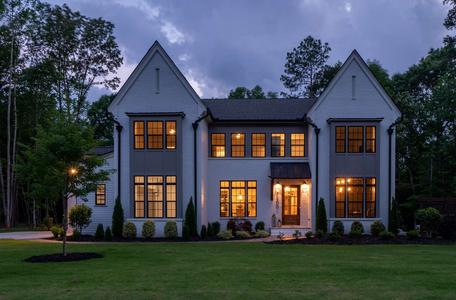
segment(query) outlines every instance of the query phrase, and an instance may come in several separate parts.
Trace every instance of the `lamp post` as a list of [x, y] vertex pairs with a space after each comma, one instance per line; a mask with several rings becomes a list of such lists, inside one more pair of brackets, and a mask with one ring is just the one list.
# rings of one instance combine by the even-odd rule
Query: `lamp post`
[[71, 179], [73, 179], [77, 176], [78, 170], [74, 167], [70, 167], [68, 170], [68, 175], [67, 173], [66, 179], [67, 183], [66, 190], [63, 196], [63, 204], [64, 216], [63, 225], [64, 229], [63, 242], [63, 255], [65, 256], [67, 255], [66, 250], [66, 239], [68, 224], [68, 202], [69, 192], [71, 184], [73, 184]]

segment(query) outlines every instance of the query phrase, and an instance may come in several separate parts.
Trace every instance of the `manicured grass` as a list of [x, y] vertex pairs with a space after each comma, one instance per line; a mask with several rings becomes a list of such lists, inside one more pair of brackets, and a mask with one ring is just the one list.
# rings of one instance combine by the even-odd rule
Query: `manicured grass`
[[36, 231], [40, 231], [39, 230], [38, 228], [13, 228], [11, 229], [0, 229], [0, 233], [19, 232]]
[[261, 243], [213, 243], [103, 244], [69, 244], [69, 252], [98, 252], [106, 258], [78, 262], [38, 264], [25, 263], [20, 260], [36, 255], [61, 252], [61, 244], [53, 244], [8, 240], [0, 241], [0, 299], [41, 299], [60, 298], [87, 299], [288, 299], [328, 299], [454, 299], [456, 292], [456, 246], [389, 245], [367, 246], [315, 246], [293, 245], [269, 245]]

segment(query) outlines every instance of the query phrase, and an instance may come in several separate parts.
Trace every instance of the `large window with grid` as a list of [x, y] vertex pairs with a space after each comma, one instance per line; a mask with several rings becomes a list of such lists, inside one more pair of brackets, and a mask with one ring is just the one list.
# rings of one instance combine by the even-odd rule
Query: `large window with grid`
[[336, 193], [335, 206], [336, 210], [335, 214], [336, 218], [345, 218], [345, 214], [346, 192], [346, 187], [345, 178], [336, 178], [336, 183], [335, 185], [336, 189]]
[[291, 156], [294, 157], [304, 157], [305, 155], [305, 134], [303, 133], [291, 133]]
[[134, 196], [135, 218], [144, 218], [145, 216], [145, 185], [144, 176], [134, 176]]
[[364, 128], [361, 126], [349, 126], [348, 129], [348, 152], [351, 153], [362, 153], [364, 152], [363, 145], [363, 134]]
[[148, 121], [147, 124], [148, 147], [148, 149], [163, 149], [163, 122], [161, 121]]
[[134, 124], [134, 149], [143, 149], [145, 148], [144, 137], [145, 132], [144, 131], [144, 122], [142, 121], [135, 121]]
[[376, 218], [376, 178], [347, 178], [339, 177], [335, 179], [335, 217], [338, 218]]
[[376, 127], [374, 126], [367, 126], [366, 129], [366, 152], [369, 153], [375, 153], [376, 151]]
[[256, 217], [257, 213], [256, 211], [257, 205], [257, 190], [256, 181], [221, 181], [220, 186], [220, 217]]
[[106, 205], [106, 185], [104, 184], [99, 184], [97, 185], [96, 196], [96, 205]]
[[336, 126], [336, 153], [345, 153], [346, 151], [346, 127], [344, 126]]
[[163, 218], [163, 176], [147, 176], [147, 188], [148, 192], [147, 196], [148, 218]]
[[274, 157], [284, 157], [285, 155], [285, 134], [283, 133], [272, 133], [271, 136], [271, 156]]
[[376, 178], [366, 178], [366, 212], [365, 216], [368, 218], [375, 218], [376, 214]]
[[176, 130], [177, 132], [176, 125], [176, 121], [166, 121], [166, 149], [176, 149]]
[[348, 216], [350, 218], [363, 218], [363, 178], [349, 178], [347, 180]]
[[252, 134], [252, 157], [265, 157], [266, 155], [266, 134], [262, 133], [255, 133], [257, 134]]
[[226, 150], [225, 143], [225, 134], [223, 133], [213, 133], [211, 136], [211, 156], [214, 157], [225, 157], [225, 148]]
[[235, 133], [231, 134], [231, 157], [245, 157], [245, 134], [241, 133]]
[[177, 214], [177, 191], [176, 180], [176, 176], [166, 176], [166, 217], [169, 218], [176, 218]]

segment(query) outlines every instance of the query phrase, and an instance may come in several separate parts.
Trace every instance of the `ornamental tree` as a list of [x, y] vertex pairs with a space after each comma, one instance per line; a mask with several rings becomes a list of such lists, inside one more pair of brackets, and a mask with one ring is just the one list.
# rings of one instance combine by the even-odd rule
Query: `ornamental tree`
[[69, 218], [69, 223], [73, 228], [78, 229], [79, 227], [79, 231], [82, 235], [82, 229], [88, 227], [91, 222], [92, 212], [92, 208], [89, 207], [84, 204], [79, 204], [81, 205], [76, 205], [72, 207], [68, 214]]

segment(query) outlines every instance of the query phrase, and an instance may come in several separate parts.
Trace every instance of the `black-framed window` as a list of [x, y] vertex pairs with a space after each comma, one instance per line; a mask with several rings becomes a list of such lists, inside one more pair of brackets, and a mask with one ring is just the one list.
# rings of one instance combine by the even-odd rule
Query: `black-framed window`
[[364, 187], [363, 182], [363, 178], [347, 178], [347, 192], [348, 214], [348, 218], [363, 218], [363, 199], [364, 193], [363, 191]]
[[348, 152], [351, 153], [362, 153], [364, 152], [363, 141], [364, 136], [363, 131], [364, 133], [364, 127], [362, 126], [349, 126], [348, 129]]
[[148, 149], [163, 149], [163, 122], [161, 121], [148, 121], [147, 124], [148, 147]]
[[346, 127], [344, 126], [336, 126], [336, 153], [345, 153], [346, 151]]
[[225, 134], [223, 133], [213, 133], [211, 136], [211, 156], [214, 157], [225, 157], [226, 153]]
[[347, 178], [339, 177], [335, 179], [335, 205], [336, 209], [335, 214], [335, 218], [344, 218], [348, 216], [348, 218], [376, 218], [376, 178], [372, 177], [362, 178]]
[[376, 214], [376, 178], [366, 178], [366, 197], [365, 195], [366, 203], [366, 215], [365, 213], [366, 218], [375, 218]]
[[220, 217], [257, 217], [256, 207], [257, 209], [257, 185], [256, 181], [220, 181]]
[[176, 149], [176, 140], [177, 130], [176, 121], [167, 121], [165, 122], [166, 126], [166, 149]]
[[305, 134], [303, 133], [291, 133], [291, 157], [304, 157], [305, 155]]
[[264, 133], [252, 133], [252, 157], [265, 157], [266, 155], [266, 134]]
[[144, 218], [145, 216], [145, 185], [144, 176], [134, 176], [134, 192], [135, 214], [135, 218]]
[[374, 126], [366, 126], [366, 152], [369, 153], [375, 153], [376, 151], [376, 127]]
[[231, 157], [245, 157], [245, 134], [241, 133], [232, 133], [231, 136]]
[[283, 133], [271, 133], [271, 156], [274, 157], [284, 157], [285, 155], [285, 134]]
[[163, 218], [163, 176], [147, 176], [147, 188], [148, 192], [147, 195], [147, 200], [148, 218]]
[[134, 124], [134, 149], [143, 149], [145, 148], [144, 133], [145, 135], [144, 128], [144, 122], [142, 121], [135, 121]]
[[97, 185], [96, 196], [96, 205], [106, 205], [106, 185], [104, 184], [99, 184]]
[[169, 218], [176, 218], [177, 216], [177, 180], [176, 176], [166, 176], [166, 217]]
[[336, 218], [345, 218], [345, 214], [346, 208], [345, 209], [346, 197], [346, 187], [345, 178], [336, 178], [336, 185], [335, 183], [336, 191], [336, 197], [335, 201], [336, 211], [336, 215], [335, 213]]

